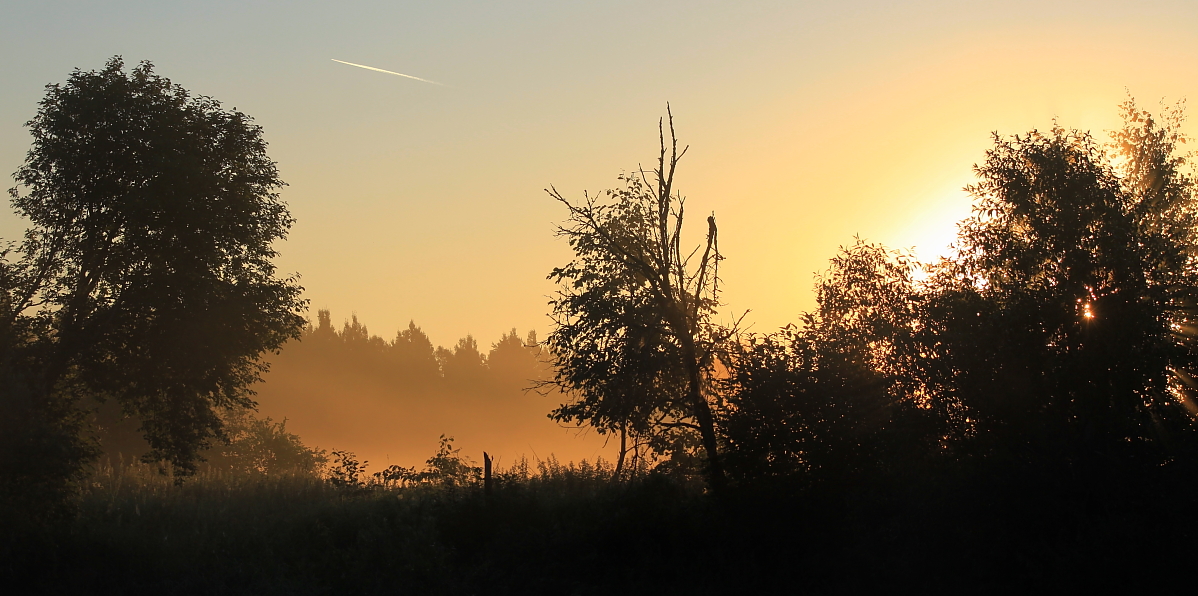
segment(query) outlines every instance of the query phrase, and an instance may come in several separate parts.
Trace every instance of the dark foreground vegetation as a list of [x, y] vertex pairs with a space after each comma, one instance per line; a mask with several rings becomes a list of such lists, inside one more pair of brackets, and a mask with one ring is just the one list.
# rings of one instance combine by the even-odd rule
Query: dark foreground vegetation
[[[309, 449], [281, 423], [254, 418], [251, 387], [267, 368], [262, 356], [297, 338], [346, 346], [324, 314], [306, 331], [297, 279], [275, 277], [273, 243], [284, 238], [292, 219], [274, 191], [282, 184], [249, 117], [172, 85], [144, 63], [128, 75], [116, 58], [102, 72], [76, 72], [65, 86], [51, 86], [31, 127], [36, 141], [12, 193], [14, 206], [33, 226], [1, 263], [0, 569], [6, 580], [44, 592], [213, 594], [548, 593], [851, 593], [886, 590], [966, 593], [1140, 591], [1188, 583], [1198, 530], [1198, 200], [1177, 109], [1155, 116], [1128, 101], [1110, 144], [1065, 128], [998, 138], [977, 169], [974, 216], [962, 223], [955, 253], [931, 265], [863, 241], [843, 249], [816, 285], [818, 307], [795, 325], [764, 336], [717, 324], [721, 260], [715, 215], [707, 216], [705, 242], [692, 251], [683, 246], [684, 200], [674, 188], [674, 172], [685, 151], [662, 122], [658, 167], [621, 177], [621, 187], [574, 203], [552, 189], [569, 214], [559, 229], [575, 259], [550, 273], [561, 288], [549, 305], [556, 325], [538, 347], [508, 336], [491, 369], [469, 337], [452, 351], [434, 349], [414, 325], [390, 343], [358, 333], [374, 368], [440, 388], [473, 377], [498, 384], [501, 370], [547, 370], [538, 388], [567, 398], [550, 416], [618, 439], [617, 461], [561, 465], [552, 459], [487, 473], [446, 440], [422, 470], [393, 466], [371, 473], [350, 453]], [[103, 416], [133, 421], [146, 452], [136, 464], [99, 456], [116, 442]]]
[[546, 462], [525, 473], [519, 470], [501, 473], [490, 499], [479, 485], [337, 486], [312, 476], [225, 476], [203, 473], [180, 487], [150, 469], [102, 470], [82, 498], [76, 518], [8, 545], [3, 571], [10, 580], [44, 593], [199, 594], [594, 594], [850, 593], [919, 590], [937, 593], [1079, 592], [1090, 589], [1139, 591], [1187, 581], [1194, 548], [1193, 493], [1158, 477], [1152, 483], [1099, 481], [1103, 491], [1055, 477], [963, 476], [948, 470], [915, 478], [874, 479], [816, 491], [735, 492], [719, 502], [675, 478], [651, 474], [623, 484], [610, 482], [611, 466], [568, 467]]

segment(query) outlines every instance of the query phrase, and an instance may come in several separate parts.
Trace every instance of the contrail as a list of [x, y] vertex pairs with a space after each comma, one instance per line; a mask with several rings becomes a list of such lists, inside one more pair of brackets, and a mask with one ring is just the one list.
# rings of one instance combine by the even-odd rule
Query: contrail
[[401, 73], [391, 71], [368, 66], [364, 65], [347, 62], [341, 60], [331, 59], [335, 62], [384, 73], [395, 75], [428, 83], [444, 86], [444, 84], [437, 82]]

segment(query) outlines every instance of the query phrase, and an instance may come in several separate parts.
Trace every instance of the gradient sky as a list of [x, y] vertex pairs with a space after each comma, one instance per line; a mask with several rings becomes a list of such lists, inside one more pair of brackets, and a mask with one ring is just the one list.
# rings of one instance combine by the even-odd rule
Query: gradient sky
[[[541, 191], [551, 183], [570, 197], [612, 186], [619, 172], [650, 164], [656, 152], [656, 121], [671, 101], [681, 141], [692, 146], [678, 173], [696, 235], [705, 214], [715, 210], [721, 231], [727, 312], [752, 309], [753, 330], [770, 331], [812, 307], [813, 275], [854, 235], [932, 256], [951, 240], [955, 222], [968, 214], [969, 200], [961, 190], [990, 143], [991, 131], [1009, 134], [1060, 124], [1100, 132], [1118, 126], [1116, 106], [1131, 92], [1145, 107], [1195, 96], [1198, 89], [1198, 2], [965, 2], [576, 2], [266, 2], [249, 0], [193, 2], [5, 2], [1, 19], [0, 170], [16, 171], [30, 142], [23, 124], [33, 116], [46, 83], [64, 81], [73, 68], [97, 69], [112, 55], [155, 62], [158, 72], [198, 94], [209, 95], [256, 118], [289, 185], [282, 193], [298, 220], [278, 262], [283, 272], [298, 271], [314, 308], [331, 308], [336, 321], [355, 311], [373, 332], [389, 338], [412, 318], [442, 345], [471, 332], [485, 345], [511, 326], [546, 331], [547, 272], [570, 256], [551, 231], [564, 212]], [[440, 86], [332, 62], [335, 58], [445, 83]], [[17, 239], [24, 224], [8, 213], [0, 216], [0, 236]]]

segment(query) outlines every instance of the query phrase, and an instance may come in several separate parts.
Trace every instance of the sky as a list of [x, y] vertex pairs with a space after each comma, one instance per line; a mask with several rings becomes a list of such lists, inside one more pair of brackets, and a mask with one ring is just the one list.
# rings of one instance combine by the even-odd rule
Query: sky
[[[65, 81], [72, 69], [99, 69], [112, 55], [153, 62], [159, 75], [255, 117], [288, 185], [281, 193], [297, 221], [277, 260], [282, 273], [298, 272], [313, 309], [330, 308], [336, 321], [355, 313], [375, 333], [389, 338], [412, 319], [441, 345], [471, 333], [485, 346], [509, 328], [547, 330], [548, 271], [570, 260], [569, 248], [552, 231], [566, 213], [543, 192], [551, 184], [571, 198], [613, 187], [619, 174], [651, 163], [657, 150], [657, 123], [670, 103], [681, 142], [691, 146], [677, 173], [697, 244], [705, 215], [714, 211], [720, 226], [726, 321], [747, 309], [752, 331], [769, 332], [814, 307], [813, 277], [854, 236], [916, 251], [925, 260], [943, 252], [971, 203], [963, 189], [997, 133], [1008, 135], [1059, 124], [1104, 134], [1119, 124], [1117, 107], [1130, 93], [1145, 107], [1195, 96], [1198, 89], [1198, 2], [929, 1], [738, 2], [485, 2], [45, 1], [4, 1], [0, 32], [0, 170], [17, 170], [31, 141], [25, 127], [48, 83]], [[0, 238], [19, 239], [24, 223], [6, 211], [0, 214]], [[440, 85], [341, 64], [334, 59], [407, 74]]]

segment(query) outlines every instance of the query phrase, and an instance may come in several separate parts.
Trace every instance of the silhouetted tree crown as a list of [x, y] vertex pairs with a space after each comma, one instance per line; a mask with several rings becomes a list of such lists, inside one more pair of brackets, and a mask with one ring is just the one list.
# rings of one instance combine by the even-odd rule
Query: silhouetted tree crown
[[977, 200], [974, 215], [961, 226], [958, 257], [940, 264], [928, 285], [928, 312], [922, 340], [933, 356], [930, 369], [946, 398], [962, 402], [979, 431], [1012, 440], [1040, 442], [1057, 450], [1108, 458], [1138, 457], [1161, 461], [1170, 442], [1192, 431], [1193, 372], [1198, 360], [1192, 333], [1198, 289], [1195, 235], [1196, 209], [1193, 180], [1181, 171], [1179, 113], [1166, 110], [1163, 123], [1129, 102], [1123, 106], [1125, 126], [1105, 148], [1087, 133], [1058, 129], [999, 139], [977, 171], [979, 182], [969, 188]]
[[799, 476], [807, 481], [837, 481], [898, 465], [898, 460], [924, 452], [942, 428], [927, 396], [913, 389], [907, 366], [912, 355], [920, 353], [912, 335], [917, 328], [919, 297], [912, 277], [915, 263], [906, 253], [892, 253], [879, 245], [859, 241], [836, 255], [829, 270], [816, 281], [817, 310], [803, 316], [801, 324], [765, 336], [747, 336], [726, 346], [727, 377], [719, 381], [723, 394], [721, 426], [730, 472], [740, 482]]
[[65, 84], [50, 84], [36, 116], [28, 124], [34, 140], [25, 162], [14, 176], [21, 186], [10, 191], [15, 211], [31, 222], [15, 262], [6, 263], [5, 326], [23, 331], [7, 349], [6, 359], [21, 361], [24, 381], [43, 402], [83, 396], [118, 400], [126, 412], [138, 418], [155, 460], [169, 460], [181, 471], [193, 470], [197, 452], [222, 433], [218, 409], [253, 406], [250, 387], [267, 367], [259, 357], [299, 334], [305, 304], [295, 279], [275, 276], [275, 242], [285, 238], [293, 220], [276, 192], [282, 185], [259, 128], [244, 113], [223, 109], [217, 100], [192, 94], [155, 73], [147, 61], [127, 73], [119, 56], [97, 71], [75, 71]]
[[708, 479], [715, 488], [724, 482], [708, 385], [716, 342], [709, 320], [718, 303], [718, 251], [714, 216], [708, 217], [706, 241], [695, 263], [681, 246], [684, 200], [674, 187], [675, 168], [686, 149], [678, 151], [671, 115], [669, 144], [659, 122], [660, 152], [656, 170], [620, 177], [624, 186], [576, 204], [564, 198], [555, 188], [546, 191], [568, 209], [569, 219], [558, 230], [576, 254], [573, 262], [553, 270], [549, 277], [562, 287], [551, 305], [555, 326], [546, 341], [555, 363], [555, 384], [574, 399], [550, 414], [559, 421], [589, 424], [600, 432], [618, 432], [622, 440], [617, 468], [622, 468], [629, 435], [637, 447], [643, 439], [657, 453], [672, 453], [680, 458], [701, 444], [705, 456]]

